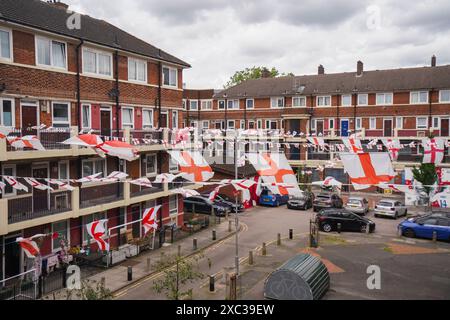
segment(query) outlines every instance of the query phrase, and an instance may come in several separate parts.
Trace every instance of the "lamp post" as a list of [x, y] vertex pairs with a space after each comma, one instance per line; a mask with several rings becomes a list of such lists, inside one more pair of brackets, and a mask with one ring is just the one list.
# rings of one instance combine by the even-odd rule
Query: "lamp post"
[[226, 159], [227, 153], [227, 143], [226, 139], [228, 127], [228, 117], [227, 112], [228, 106], [227, 95], [226, 92], [223, 96], [225, 105], [225, 122], [224, 127], [225, 133], [224, 138], [225, 136], [223, 147], [223, 164], [225, 164], [227, 163]]
[[[239, 249], [238, 245], [239, 241], [239, 224], [238, 203], [238, 194], [239, 193], [235, 192], [235, 226], [236, 230], [235, 239], [235, 260], [236, 276], [239, 278], [240, 273], [239, 268]], [[237, 159], [237, 144], [238, 138], [236, 134], [235, 133], [234, 148], [234, 157]], [[235, 179], [238, 180], [238, 161], [236, 160], [235, 163]]]

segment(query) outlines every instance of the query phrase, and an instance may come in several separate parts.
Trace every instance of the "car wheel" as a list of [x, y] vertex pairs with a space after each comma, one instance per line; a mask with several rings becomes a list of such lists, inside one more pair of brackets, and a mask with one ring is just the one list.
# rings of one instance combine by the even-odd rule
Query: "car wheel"
[[328, 233], [332, 231], [332, 228], [330, 224], [326, 223], [322, 225], [322, 229], [323, 231]]
[[410, 238], [414, 238], [415, 237], [415, 233], [414, 230], [410, 229], [407, 229], [403, 231], [403, 235], [406, 237]]

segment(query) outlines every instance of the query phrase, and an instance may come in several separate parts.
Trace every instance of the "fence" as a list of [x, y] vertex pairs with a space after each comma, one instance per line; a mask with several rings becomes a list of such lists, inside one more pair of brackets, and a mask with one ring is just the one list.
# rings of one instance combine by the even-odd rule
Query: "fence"
[[0, 281], [0, 300], [34, 300], [38, 298], [38, 292], [37, 287], [38, 281], [36, 275], [36, 269], [33, 269], [26, 272], [16, 276]]

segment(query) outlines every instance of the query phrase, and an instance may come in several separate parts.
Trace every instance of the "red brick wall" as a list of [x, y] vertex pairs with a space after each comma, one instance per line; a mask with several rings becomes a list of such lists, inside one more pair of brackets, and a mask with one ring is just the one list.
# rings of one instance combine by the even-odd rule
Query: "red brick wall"
[[14, 62], [22, 64], [35, 65], [35, 47], [34, 36], [31, 34], [16, 30], [13, 30], [13, 50]]

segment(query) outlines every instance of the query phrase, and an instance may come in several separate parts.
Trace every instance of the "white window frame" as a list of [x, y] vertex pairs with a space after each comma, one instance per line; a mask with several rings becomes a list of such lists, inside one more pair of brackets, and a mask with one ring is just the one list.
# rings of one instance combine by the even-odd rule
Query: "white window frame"
[[[368, 106], [368, 94], [358, 94], [357, 99], [357, 105], [360, 106]], [[362, 103], [360, 102], [360, 98], [363, 98], [361, 97], [365, 97], [366, 103]]]
[[[50, 38], [42, 36], [35, 36], [35, 60], [36, 66], [38, 66], [46, 68], [52, 68], [62, 70], [68, 70], [68, 49], [67, 42]], [[52, 44], [53, 42], [57, 42], [65, 45], [65, 65], [64, 67], [56, 66], [53, 64], [53, 55]], [[39, 63], [38, 56], [38, 42], [39, 40], [48, 41], [50, 41], [50, 58], [49, 56], [50, 61], [50, 65], [43, 64]]]
[[[7, 28], [1, 27], [0, 26], [0, 31], [7, 32], [9, 36], [9, 53], [10, 57], [8, 58], [0, 55], [0, 60], [5, 61], [9, 61], [9, 62], [13, 61], [13, 41], [12, 30]], [[0, 54], [1, 52], [1, 47], [0, 49]]]
[[[298, 108], [305, 107], [306, 107], [306, 97], [304, 96], [294, 96], [292, 99], [292, 107]], [[295, 101], [297, 100], [301, 102], [301, 103], [300, 104], [296, 104]], [[304, 102], [302, 104], [301, 100], [302, 101]]]
[[[202, 129], [209, 129], [210, 123], [210, 121], [208, 120], [202, 120]], [[207, 126], [204, 125], [207, 124]]]
[[[403, 129], [403, 122], [404, 124], [403, 118], [402, 116], [398, 116], [396, 117], [395, 118], [395, 127], [398, 129]], [[399, 121], [401, 125], [400, 126], [398, 125], [399, 123]]]
[[[165, 65], [161, 68], [162, 76], [162, 83], [164, 87], [177, 88], [178, 88], [178, 69], [176, 68]], [[164, 69], [168, 69], [169, 71], [169, 84], [165, 84]], [[170, 76], [172, 72], [170, 71], [176, 71], [175, 84], [171, 84], [170, 77]]]
[[[70, 102], [66, 102], [52, 101], [52, 123], [53, 127], [56, 123], [56, 125], [60, 125], [67, 124], [67, 128], [70, 128], [71, 124], [71, 104]], [[54, 105], [56, 104], [63, 105], [67, 105], [68, 109], [68, 120], [67, 122], [63, 121], [55, 121], [54, 118]]]
[[[90, 47], [83, 47], [82, 52], [82, 71], [83, 75], [93, 75], [99, 77], [111, 79], [113, 76], [113, 57], [112, 53], [105, 51], [94, 49]], [[99, 73], [99, 61], [98, 56], [99, 54], [106, 55], [110, 56], [110, 71], [111, 71], [109, 75], [107, 75]], [[85, 51], [88, 51], [95, 54], [96, 56], [96, 71], [94, 72], [90, 72], [85, 70], [85, 58], [84, 60]]]
[[[63, 223], [65, 222], [65, 228], [66, 236], [67, 244], [70, 248], [70, 221], [68, 220], [63, 220], [61, 221], [53, 222], [51, 225], [52, 234], [54, 234], [56, 232], [54, 228], [55, 223], [56, 224]], [[56, 253], [60, 251], [61, 251], [61, 247], [54, 248], [54, 241], [56, 240], [60, 240], [58, 236], [58, 239], [52, 239], [51, 243], [52, 245], [52, 253]]]
[[[156, 175], [157, 175], [158, 171], [158, 167], [157, 156], [156, 154], [146, 154], [145, 157], [145, 169], [146, 177], [152, 177]], [[147, 172], [148, 168], [149, 159], [150, 157], [154, 158], [154, 167], [155, 167], [153, 172]]]
[[[142, 126], [144, 130], [148, 129], [152, 129], [154, 126], [154, 110], [150, 108], [143, 108], [142, 111]], [[144, 115], [143, 117], [144, 112], [150, 112], [151, 115], [150, 118], [151, 123], [149, 124], [144, 123]]]
[[[92, 108], [91, 104], [83, 103], [82, 102], [81, 109], [81, 120], [82, 128], [85, 129], [91, 129], [92, 127]], [[86, 107], [86, 105], [89, 109], [89, 118], [87, 119], [88, 121], [88, 127], [84, 126], [84, 120], [87, 120], [85, 119], [84, 118], [84, 107]]]
[[4, 109], [3, 103], [4, 101], [8, 101], [11, 102], [11, 120], [12, 124], [11, 127], [15, 127], [15, 101], [14, 99], [6, 98], [1, 98], [0, 96], [0, 125], [6, 126], [4, 123]]
[[[423, 130], [428, 129], [428, 117], [421, 116], [423, 117], [416, 117], [416, 130]], [[426, 123], [424, 127], [419, 126], [419, 119], [425, 119]]]
[[[198, 104], [198, 100], [189, 100], [189, 110], [192, 111], [196, 111], [200, 110], [197, 108], [199, 108]], [[192, 105], [194, 102], [196, 106], [194, 109], [192, 106]]]
[[[440, 117], [433, 117], [432, 120], [433, 128], [436, 129], [440, 129], [441, 119]], [[435, 126], [435, 121], [437, 121], [437, 126]]]
[[[12, 174], [8, 176], [16, 176], [17, 171], [16, 170], [16, 164], [6, 164], [2, 166], [2, 175], [7, 175], [9, 174], [5, 174], [5, 169], [12, 169]], [[14, 188], [12, 188], [12, 192], [10, 193], [5, 193], [3, 189], [2, 192], [2, 197], [4, 198], [13, 197], [17, 195], [17, 190]], [[2, 181], [7, 185], [9, 184], [1, 178], [0, 181]]]
[[[179, 208], [177, 207], [179, 207], [178, 203], [179, 199], [177, 194], [175, 195], [173, 195], [169, 196], [168, 203], [168, 207], [169, 215], [170, 217], [177, 216], [179, 212], [178, 213]], [[170, 203], [171, 199], [175, 198], [176, 207], [172, 209], [170, 207]]]
[[[240, 108], [240, 104], [238, 99], [231, 99], [227, 101], [227, 110], [239, 110]], [[232, 107], [229, 106], [230, 102], [232, 103]]]
[[[427, 91], [423, 91], [423, 90], [421, 91], [414, 91], [410, 92], [410, 104], [427, 104], [429, 100], [429, 92]], [[426, 101], [420, 101], [421, 94], [422, 94], [425, 93], [426, 95]], [[418, 98], [416, 102], [413, 101], [413, 95], [417, 95], [417, 99]]]
[[[147, 61], [140, 59], [129, 57], [128, 58], [128, 62], [127, 66], [128, 70], [128, 81], [132, 82], [143, 83], [147, 83], [148, 80], [147, 73], [148, 68]], [[144, 65], [144, 80], [142, 80], [138, 79], [138, 65], [143, 63]], [[135, 64], [136, 77], [134, 80], [130, 75], [130, 70], [131, 72], [130, 66], [131, 62]]]
[[[352, 95], [350, 94], [343, 94], [345, 95], [341, 95], [341, 106], [346, 107], [352, 106]], [[349, 104], [344, 104], [344, 97], [349, 97], [350, 99], [350, 100]]]
[[[255, 99], [251, 98], [247, 99], [246, 100], [246, 109], [249, 110], [253, 110], [255, 107]], [[252, 105], [253, 106], [249, 107], [248, 102], [249, 102], [252, 101]]]
[[[69, 160], [58, 161], [58, 179], [61, 180], [67, 181], [70, 180], [70, 164]], [[61, 176], [61, 169], [60, 165], [62, 164], [66, 164], [66, 171], [67, 179], [63, 179]]]
[[[125, 129], [124, 125], [130, 128], [130, 129], [134, 129], [135, 128], [134, 109], [133, 107], [122, 107], [121, 110], [121, 128], [124, 129]], [[123, 114], [124, 110], [131, 110], [131, 118], [132, 122], [130, 123], [124, 123], [123, 120]]]
[[202, 99], [204, 100], [200, 100], [201, 111], [202, 110], [212, 110], [213, 108], [213, 100], [211, 99]]
[[[274, 119], [266, 119], [265, 122], [265, 129], [268, 130], [277, 130], [279, 128], [278, 121]], [[275, 123], [276, 125], [276, 129], [272, 129], [270, 128], [272, 123]]]
[[[90, 162], [92, 162], [93, 164], [94, 173], [92, 174], [100, 173], [97, 171], [96, 173], [96, 165], [95, 163], [102, 162], [103, 164], [102, 176], [101, 174], [100, 178], [108, 176], [107, 175], [107, 163], [106, 159], [98, 158], [90, 158], [88, 159], [83, 159], [82, 162], [82, 167], [81, 171], [82, 173], [82, 177], [86, 177], [84, 175], [84, 167], [85, 163]], [[90, 182], [86, 183], [82, 183], [84, 184], [88, 184], [93, 183], [95, 182]]]
[[[357, 117], [355, 120], [355, 130], [361, 130], [363, 126], [363, 124], [362, 117]], [[359, 122], [359, 126], [358, 124]]]
[[[218, 110], [225, 110], [226, 102], [225, 100], [218, 100], [218, 106], [217, 104]], [[223, 102], [223, 106], [221, 109], [220, 105], [222, 101]]]
[[[271, 109], [283, 109], [285, 106], [285, 98], [283, 97], [271, 97], [271, 100], [270, 105]], [[279, 104], [279, 101], [282, 101], [282, 105], [280, 108]], [[275, 101], [275, 105], [274, 103]]]
[[[439, 102], [442, 103], [450, 103], [450, 89], [445, 89], [447, 90], [440, 90], [439, 93]], [[443, 100], [442, 97], [444, 92], [448, 93], [449, 95], [449, 100]]]
[[[376, 96], [376, 105], [382, 105], [380, 106], [387, 105], [393, 105], [393, 93], [392, 93], [386, 92], [388, 93], [377, 93]], [[386, 97], [389, 96], [391, 97], [391, 100], [388, 104], [386, 101]], [[383, 96], [383, 102], [381, 103], [380, 104], [378, 100], [379, 98], [379, 97]]]
[[[234, 120], [228, 120], [227, 124], [227, 128], [228, 130], [233, 129], [233, 131], [236, 127], [236, 121]], [[232, 126], [229, 125], [232, 123]]]
[[172, 130], [173, 129], [177, 129], [178, 127], [178, 111], [174, 110], [172, 110], [171, 119]]
[[[329, 95], [325, 95], [323, 96], [317, 96], [316, 99], [316, 106], [319, 107], [328, 107], [332, 105], [332, 97]], [[319, 102], [322, 98], [324, 103], [325, 103], [328, 98], [329, 100], [329, 104], [319, 104]]]
[[311, 119], [311, 130], [316, 130], [317, 124], [317, 119]]
[[[377, 118], [375, 117], [370, 117], [369, 120], [369, 129], [372, 130], [376, 130], [377, 128]], [[372, 123], [373, 122], [375, 123]]]

